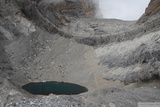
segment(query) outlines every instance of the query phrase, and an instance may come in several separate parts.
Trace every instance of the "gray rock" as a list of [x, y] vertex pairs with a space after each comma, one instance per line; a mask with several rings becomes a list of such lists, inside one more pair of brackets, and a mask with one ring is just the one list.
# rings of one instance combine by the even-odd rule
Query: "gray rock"
[[[160, 31], [159, 27], [160, 17], [158, 13], [147, 18], [143, 23], [132, 21], [125, 21], [114, 19], [97, 19], [95, 18], [98, 7], [92, 0], [0, 0], [0, 107], [79, 107], [120, 107], [118, 106], [127, 107], [136, 107], [138, 102], [160, 102], [160, 87], [159, 83], [160, 69], [159, 64], [160, 66]], [[38, 96], [32, 95], [21, 89], [21, 86], [31, 82], [35, 82], [37, 81], [43, 82], [46, 81], [61, 81], [74, 83], [82, 85], [88, 88], [89, 92], [78, 95], [65, 96], [63, 95], [58, 96], [54, 95], [44, 96]]]

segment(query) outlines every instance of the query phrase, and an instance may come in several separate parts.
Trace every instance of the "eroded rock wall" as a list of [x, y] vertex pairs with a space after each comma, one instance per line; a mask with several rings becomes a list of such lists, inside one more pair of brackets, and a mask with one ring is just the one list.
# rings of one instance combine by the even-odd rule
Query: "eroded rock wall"
[[60, 27], [67, 25], [69, 22], [74, 20], [75, 19], [85, 17], [94, 17], [96, 14], [98, 7], [97, 9], [97, 4], [90, 0], [84, 1], [86, 0], [48, 0], [50, 1], [44, 0], [39, 1], [27, 0], [23, 1], [19, 0], [19, 1], [17, 0], [19, 5], [20, 5], [22, 11], [26, 16], [37, 24], [45, 29], [50, 32], [58, 32]]
[[145, 12], [138, 21], [138, 23], [143, 23], [150, 19], [152, 17], [156, 15], [159, 15], [160, 13], [160, 1], [158, 0], [151, 0], [148, 6], [145, 11]]

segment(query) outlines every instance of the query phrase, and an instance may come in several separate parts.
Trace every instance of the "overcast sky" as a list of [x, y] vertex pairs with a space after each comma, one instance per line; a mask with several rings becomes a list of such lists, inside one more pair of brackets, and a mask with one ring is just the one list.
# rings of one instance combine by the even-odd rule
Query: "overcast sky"
[[100, 8], [104, 18], [113, 18], [125, 20], [136, 20], [144, 13], [145, 9], [148, 5], [150, 0], [99, 0]]

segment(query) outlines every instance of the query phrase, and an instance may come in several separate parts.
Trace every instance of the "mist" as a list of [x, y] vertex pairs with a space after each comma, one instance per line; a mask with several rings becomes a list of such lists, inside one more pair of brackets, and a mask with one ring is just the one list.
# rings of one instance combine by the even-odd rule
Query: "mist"
[[151, 0], [99, 0], [99, 5], [101, 12], [103, 16], [103, 18], [107, 18], [109, 19], [111, 18], [125, 20], [136, 20], [140, 18], [145, 11], [145, 10], [148, 5], [150, 1]]

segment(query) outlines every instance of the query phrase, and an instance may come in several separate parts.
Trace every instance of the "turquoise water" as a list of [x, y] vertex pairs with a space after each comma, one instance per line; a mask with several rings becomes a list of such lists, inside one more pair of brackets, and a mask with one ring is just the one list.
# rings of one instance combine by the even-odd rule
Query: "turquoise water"
[[54, 81], [50, 82], [44, 82], [30, 83], [23, 86], [21, 87], [25, 90], [31, 93], [31, 94], [40, 95], [48, 95], [52, 93], [58, 95], [73, 95], [83, 93], [88, 91], [89, 90], [85, 87], [75, 84], [62, 82], [57, 82]]

